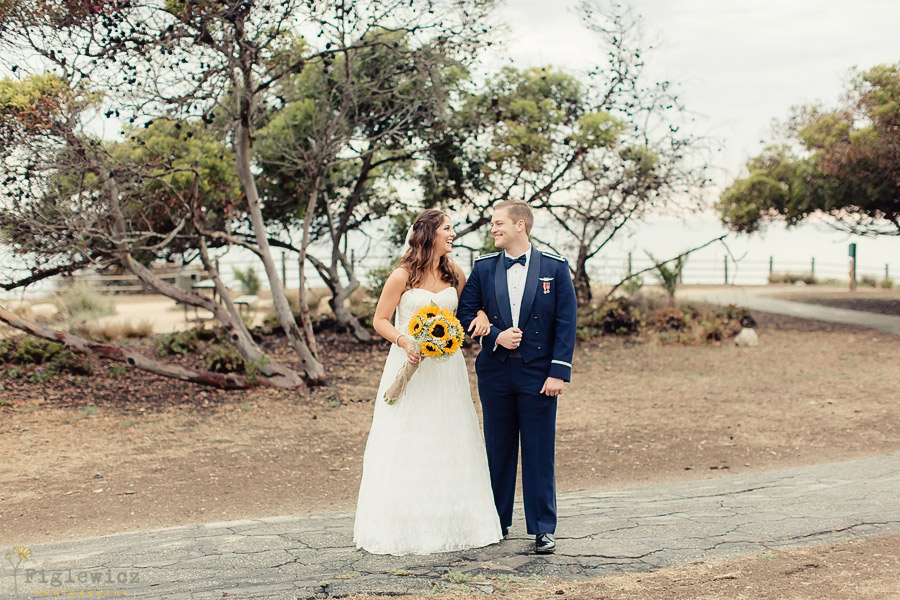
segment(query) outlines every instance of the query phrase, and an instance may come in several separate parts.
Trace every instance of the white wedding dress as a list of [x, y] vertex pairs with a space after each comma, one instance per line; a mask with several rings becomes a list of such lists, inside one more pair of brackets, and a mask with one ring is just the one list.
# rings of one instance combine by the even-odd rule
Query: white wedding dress
[[[485, 447], [471, 395], [466, 364], [461, 350], [442, 363], [425, 358], [411, 379], [403, 396], [392, 406], [384, 402], [383, 395], [407, 360], [405, 350], [392, 344], [385, 366], [375, 403], [374, 416], [366, 447], [354, 529], [356, 546], [376, 554], [425, 554], [485, 546], [499, 541], [502, 536], [491, 490]], [[405, 291], [399, 302], [396, 327], [406, 333], [407, 323], [417, 309], [432, 302], [455, 311], [458, 299], [456, 289], [451, 287], [436, 293], [417, 288]]]

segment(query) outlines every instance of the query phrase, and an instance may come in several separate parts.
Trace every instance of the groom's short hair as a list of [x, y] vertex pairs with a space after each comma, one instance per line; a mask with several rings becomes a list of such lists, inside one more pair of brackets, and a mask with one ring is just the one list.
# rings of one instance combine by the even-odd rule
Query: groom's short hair
[[494, 206], [494, 210], [505, 210], [514, 222], [521, 220], [525, 223], [526, 234], [530, 235], [530, 232], [533, 226], [534, 220], [532, 209], [526, 202], [515, 200], [508, 200], [500, 202]]

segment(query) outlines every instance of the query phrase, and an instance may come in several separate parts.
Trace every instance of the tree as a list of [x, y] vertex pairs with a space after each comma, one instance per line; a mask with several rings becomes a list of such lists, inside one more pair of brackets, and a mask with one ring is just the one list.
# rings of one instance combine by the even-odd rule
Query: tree
[[602, 47], [607, 49], [607, 64], [594, 69], [583, 103], [593, 108], [588, 118], [605, 125], [605, 143], [589, 145], [577, 160], [576, 168], [567, 175], [571, 185], [564, 193], [542, 196], [539, 203], [567, 236], [562, 246], [574, 250], [573, 277], [579, 305], [589, 305], [593, 299], [587, 265], [625, 227], [655, 210], [683, 206], [691, 198], [699, 205], [699, 196], [706, 183], [706, 141], [685, 131], [686, 111], [669, 81], [646, 81], [644, 56], [653, 48], [643, 40], [639, 18], [620, 6], [598, 2], [583, 2], [578, 6], [585, 26], [598, 35]]
[[[438, 129], [420, 180], [427, 205], [459, 206], [467, 212], [469, 222], [457, 232], [460, 238], [483, 227], [489, 221], [492, 204], [507, 199], [521, 199], [552, 219], [566, 237], [562, 252], [574, 251], [573, 273], [580, 306], [592, 300], [587, 264], [628, 223], [645, 215], [649, 210], [697, 198], [705, 182], [704, 141], [681, 130], [687, 117], [669, 81], [645, 83], [643, 54], [647, 50], [640, 34], [639, 20], [621, 6], [587, 1], [579, 6], [585, 25], [598, 34], [610, 60], [584, 80], [553, 67], [520, 69], [505, 67], [478, 90], [463, 97], [458, 108], [446, 118], [446, 126]], [[535, 241], [554, 247], [538, 234]]]
[[[98, 107], [103, 97], [83, 84], [75, 87], [56, 75], [26, 76], [21, 82], [0, 81], [0, 137], [5, 144], [0, 154], [7, 176], [2, 184], [10, 200], [0, 211], [0, 239], [32, 264], [30, 276], [2, 285], [9, 290], [61, 272], [70, 272], [89, 266], [102, 269], [119, 264], [134, 273], [144, 284], [181, 302], [202, 307], [214, 313], [248, 364], [258, 365], [263, 376], [260, 383], [283, 386], [297, 386], [301, 379], [291, 370], [266, 356], [247, 330], [209, 258], [207, 242], [222, 244], [204, 233], [209, 227], [218, 228], [240, 198], [237, 179], [224, 147], [190, 122], [159, 120], [142, 129], [130, 129], [126, 142], [104, 143], [80, 129], [86, 114]], [[94, 344], [72, 335], [43, 329], [5, 312], [4, 321], [34, 335], [61, 340], [73, 347], [161, 374], [204, 383], [238, 385], [213, 374], [186, 371], [114, 346]], [[159, 278], [146, 265], [156, 258], [176, 259], [190, 252], [199, 252], [208, 272], [224, 295], [221, 303], [181, 289]]]
[[717, 207], [724, 223], [734, 230], [747, 233], [756, 232], [766, 221], [783, 220], [791, 227], [815, 214], [824, 216], [831, 225], [840, 230], [859, 235], [900, 235], [900, 115], [900, 64], [876, 66], [852, 77], [842, 105], [831, 111], [818, 106], [798, 109], [785, 126], [785, 142], [767, 148], [747, 163], [748, 175], [736, 180], [722, 193]]
[[[308, 257], [332, 293], [330, 302], [338, 323], [348, 328], [358, 339], [367, 340], [372, 336], [343, 305], [359, 284], [355, 267], [347, 251], [347, 235], [386, 214], [400, 202], [391, 183], [408, 175], [411, 163], [427, 145], [428, 131], [446, 102], [450, 87], [465, 74], [463, 67], [449, 56], [459, 52], [459, 43], [443, 40], [420, 42], [407, 32], [373, 32], [368, 39], [380, 35], [384, 44], [351, 49], [336, 58], [328, 70], [317, 64], [309, 65], [302, 71], [279, 82], [276, 96], [285, 103], [259, 131], [258, 153], [264, 184], [264, 214], [288, 231], [302, 224], [310, 239], [328, 242], [325, 256], [308, 253]], [[324, 146], [335, 148], [321, 173], [317, 192], [324, 198], [317, 213], [309, 213], [303, 200], [310, 192], [301, 188], [311, 178], [303, 175], [323, 164], [316, 151]]]
[[[281, 43], [291, 32], [353, 29], [359, 42], [353, 48], [388, 44], [382, 37], [367, 38], [367, 33], [387, 27], [421, 36], [473, 39], [480, 30], [479, 19], [490, 3], [476, 0], [453, 3], [421, 1], [370, 0], [364, 3], [312, 3], [293, 0], [269, 3], [228, 0], [43, 0], [4, 7], [2, 49], [25, 53], [24, 65], [37, 54], [67, 88], [93, 94], [98, 81], [116, 97], [105, 104], [125, 121], [141, 127], [161, 117], [181, 123], [201, 123], [211, 128], [228, 148], [241, 193], [240, 211], [229, 216], [244, 220], [253, 240], [235, 234], [236, 227], [210, 228], [195, 192], [190, 217], [200, 259], [220, 286], [208, 253], [210, 242], [239, 243], [254, 250], [263, 262], [278, 317], [310, 383], [322, 383], [326, 371], [313, 353], [311, 331], [303, 335], [293, 317], [271, 253], [252, 151], [256, 129], [273, 100], [272, 94], [280, 80], [316, 62], [326, 66], [351, 48], [326, 42], [319, 48], [311, 42], [298, 46]], [[102, 193], [109, 207], [109, 232], [116, 260], [151, 288], [185, 302], [217, 310], [196, 294], [185, 294], [154, 277], [151, 271], [133, 257], [128, 219], [122, 209], [128, 192], [144, 175], [111, 163], [100, 142], [83, 134], [82, 122], [58, 122], [46, 154], [75, 160], [59, 165], [45, 162], [44, 181], [33, 187], [33, 197], [43, 197], [40, 188], [58, 171], [93, 173], [96, 178], [94, 197]], [[306, 214], [315, 215], [321, 177], [339, 147], [320, 145], [316, 167], [305, 174]], [[40, 277], [88, 265], [89, 257], [41, 271]], [[176, 228], [166, 234], [156, 233], [156, 244], [143, 249], [157, 249], [168, 244], [184, 231]], [[221, 311], [233, 312], [225, 293]], [[142, 222], [142, 235], [146, 236], [149, 222]], [[309, 239], [304, 235], [301, 256]], [[62, 151], [48, 152], [54, 144]]]

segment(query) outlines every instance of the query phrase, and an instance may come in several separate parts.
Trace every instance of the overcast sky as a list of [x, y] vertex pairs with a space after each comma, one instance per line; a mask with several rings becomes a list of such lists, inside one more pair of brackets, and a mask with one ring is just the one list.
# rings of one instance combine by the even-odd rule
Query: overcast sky
[[[698, 131], [722, 139], [724, 152], [715, 159], [724, 172], [715, 179], [726, 183], [739, 174], [746, 160], [761, 150], [760, 140], [770, 137], [772, 119], [786, 119], [792, 106], [817, 102], [832, 103], [837, 100], [851, 68], [900, 62], [900, 0], [748, 0], [636, 0], [626, 3], [642, 16], [647, 38], [660, 44], [647, 58], [648, 68], [657, 76], [680, 84], [686, 107], [702, 116], [697, 125]], [[584, 29], [574, 11], [576, 0], [505, 0], [497, 14], [511, 29], [503, 50], [521, 67], [551, 64], [567, 69], [583, 71], [605, 59], [594, 35]]]

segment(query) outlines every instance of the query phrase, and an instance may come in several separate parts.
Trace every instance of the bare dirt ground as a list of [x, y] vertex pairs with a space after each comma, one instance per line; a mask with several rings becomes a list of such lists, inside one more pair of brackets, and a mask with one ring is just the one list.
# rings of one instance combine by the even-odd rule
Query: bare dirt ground
[[[290, 392], [266, 389], [227, 393], [134, 372], [119, 375], [99, 369], [99, 375], [36, 383], [26, 378], [0, 379], [0, 547], [175, 525], [282, 514], [354, 509], [362, 459], [386, 344], [360, 347], [334, 335], [321, 339], [335, 387]], [[900, 451], [900, 409], [898, 405], [900, 337], [858, 328], [758, 314], [760, 347], [742, 350], [727, 343], [689, 347], [622, 338], [603, 338], [579, 345], [573, 382], [561, 398], [558, 421], [558, 486], [561, 492], [715, 477], [740, 472], [769, 470]], [[641, 575], [622, 575], [589, 584], [559, 584], [569, 598], [887, 598], [895, 595], [840, 595], [865, 583], [883, 567], [895, 574], [900, 536], [829, 548], [807, 549], [735, 563], [739, 578], [702, 564]], [[784, 588], [802, 571], [820, 582], [807, 589]], [[770, 582], [771, 593], [753, 592], [757, 580]], [[896, 586], [891, 575], [882, 584]]]

